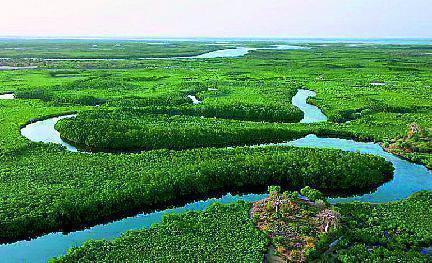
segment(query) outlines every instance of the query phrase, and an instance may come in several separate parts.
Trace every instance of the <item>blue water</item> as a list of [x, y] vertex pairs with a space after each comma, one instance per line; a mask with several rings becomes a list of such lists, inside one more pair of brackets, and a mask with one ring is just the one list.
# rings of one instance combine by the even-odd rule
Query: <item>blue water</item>
[[[120, 236], [123, 232], [136, 229], [148, 228], [151, 224], [160, 222], [163, 215], [170, 213], [179, 213], [188, 210], [202, 210], [209, 205], [215, 202], [228, 203], [240, 200], [251, 202], [260, 200], [266, 196], [261, 194], [252, 194], [240, 196], [233, 196], [229, 194], [219, 199], [210, 199], [189, 204], [184, 207], [146, 214], [142, 214], [124, 219], [104, 225], [99, 225], [85, 230], [73, 232], [65, 235], [61, 233], [54, 233], [46, 235], [30, 241], [21, 241], [14, 243], [0, 246], [0, 262], [20, 262], [24, 261], [35, 262], [43, 262], [50, 258], [64, 254], [69, 248], [80, 245], [87, 240], [94, 239], [112, 239]], [[273, 145], [339, 149], [344, 151], [359, 152], [363, 154], [371, 154], [384, 157], [386, 160], [391, 162], [395, 168], [393, 180], [381, 186], [373, 193], [347, 198], [337, 198], [329, 199], [332, 203], [352, 201], [375, 202], [382, 202], [398, 200], [408, 197], [412, 193], [422, 190], [432, 190], [432, 173], [423, 166], [411, 163], [384, 151], [378, 144], [357, 142], [352, 140], [348, 140], [331, 138], [320, 138], [315, 135], [308, 135], [306, 137], [286, 143], [273, 144]]]
[[[267, 47], [259, 48], [244, 47], [240, 46], [235, 48], [230, 48], [209, 52], [202, 54], [194, 56], [174, 57], [150, 57], [138, 58], [144, 60], [162, 60], [185, 59], [200, 59], [223, 58], [230, 58], [241, 57], [247, 54], [251, 51], [256, 50], [288, 50], [311, 49], [308, 47], [282, 44], [276, 45], [271, 45]], [[126, 59], [108, 58], [46, 58], [42, 60], [49, 61], [120, 61]], [[0, 66], [0, 70], [6, 70], [29, 69], [35, 69], [38, 67], [14, 67]], [[11, 59], [9, 58], [3, 58], [6, 59]]]
[[382, 202], [393, 201], [403, 199], [418, 191], [425, 190], [432, 190], [432, 172], [422, 165], [415, 164], [400, 158], [384, 151], [380, 145], [375, 143], [367, 143], [335, 138], [320, 138], [315, 135], [309, 135], [303, 138], [279, 145], [287, 145], [299, 147], [324, 148], [331, 149], [337, 149], [352, 152], [358, 152], [364, 154], [370, 154], [382, 157], [391, 162], [394, 168], [394, 178], [389, 182], [384, 184], [372, 193], [348, 198], [336, 198], [330, 200], [333, 202], [346, 202], [351, 201], [374, 202]]
[[327, 118], [319, 108], [313, 105], [307, 103], [307, 98], [310, 97], [315, 97], [316, 93], [312, 91], [309, 90], [299, 89], [297, 93], [292, 99], [292, 104], [300, 109], [304, 114], [304, 118], [299, 122], [304, 123], [311, 123], [322, 122], [327, 121]]
[[232, 58], [241, 57], [247, 54], [251, 51], [258, 50], [290, 50], [311, 49], [308, 47], [289, 45], [280, 45], [273, 45], [268, 47], [260, 48], [240, 47], [223, 49], [215, 51], [209, 52], [195, 56], [185, 57], [172, 57], [150, 58], [139, 58], [145, 60], [156, 60], [177, 59], [201, 59], [224, 58]]
[[424, 255], [432, 256], [432, 246], [430, 247], [428, 247], [421, 250], [420, 253]]
[[[171, 42], [187, 41], [198, 42], [204, 42], [218, 44], [222, 41], [225, 44], [230, 44], [234, 45], [241, 44], [238, 42], [248, 42], [252, 44], [255, 42], [272, 42], [277, 44], [262, 48], [239, 47], [220, 50], [206, 53], [195, 56], [185, 57], [172, 57], [150, 58], [139, 58], [144, 60], [189, 59], [199, 59], [222, 58], [231, 58], [243, 56], [254, 50], [268, 50], [272, 49], [277, 50], [304, 49], [308, 49], [311, 47], [300, 46], [298, 45], [311, 44], [324, 44], [345, 43], [349, 46], [356, 47], [364, 45], [432, 45], [432, 39], [366, 39], [344, 38], [290, 38], [286, 39], [270, 38], [226, 38], [202, 38], [174, 39], [135, 39], [133, 40], [154, 41], [165, 41], [162, 43], [158, 42], [154, 42], [154, 44], [168, 44]], [[105, 58], [99, 59], [85, 59], [74, 58], [70, 59], [44, 59], [47, 60], [99, 60], [123, 60], [121, 59], [115, 59]], [[12, 68], [4, 68], [8, 70]], [[120, 42], [123, 39], [119, 39]]]
[[140, 58], [138, 59], [145, 60], [163, 60], [184, 59], [202, 59], [223, 58], [231, 58], [240, 57], [245, 55], [249, 53], [249, 51], [254, 50], [256, 49], [254, 48], [238, 47], [237, 48], [233, 48], [223, 49], [202, 54], [194, 56], [182, 57], [165, 57], [153, 58], [149, 57], [145, 58]]
[[258, 50], [296, 50], [309, 49], [308, 47], [289, 45], [275, 45], [271, 46], [262, 48], [256, 48], [238, 47], [234, 49], [225, 49], [207, 53], [201, 55], [190, 57], [189, 58], [226, 58], [239, 57], [243, 56], [247, 54], [251, 51]]
[[249, 53], [249, 51], [254, 50], [256, 50], [254, 48], [238, 47], [239, 48], [231, 49], [226, 49], [210, 52], [196, 56], [190, 57], [191, 58], [223, 58], [238, 57], [243, 56]]
[[78, 152], [77, 148], [69, 144], [61, 139], [60, 134], [54, 127], [57, 122], [62, 119], [71, 118], [75, 117], [77, 115], [71, 114], [72, 115], [67, 115], [51, 118], [44, 120], [35, 122], [27, 125], [21, 129], [21, 135], [34, 142], [39, 142], [59, 144], [65, 147], [69, 151], [74, 152]]

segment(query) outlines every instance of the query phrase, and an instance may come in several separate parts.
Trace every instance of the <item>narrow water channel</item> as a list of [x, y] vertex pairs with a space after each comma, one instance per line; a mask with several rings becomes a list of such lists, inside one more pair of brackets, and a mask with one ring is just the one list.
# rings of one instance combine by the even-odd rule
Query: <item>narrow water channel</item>
[[250, 51], [259, 50], [296, 50], [311, 49], [308, 47], [289, 45], [272, 45], [274, 46], [258, 48], [242, 47], [230, 48], [209, 52], [202, 54], [194, 56], [184, 57], [171, 57], [149, 58], [151, 57], [145, 58], [139, 58], [145, 60], [149, 60], [156, 59], [154, 60], [173, 59], [201, 59], [224, 58], [232, 58], [241, 57], [247, 55]]
[[304, 118], [299, 122], [302, 123], [314, 123], [327, 121], [327, 118], [320, 109], [316, 106], [307, 103], [307, 99], [310, 97], [315, 97], [316, 93], [313, 91], [303, 89], [299, 89], [295, 96], [293, 96], [292, 100], [292, 104], [297, 107], [304, 113]]
[[36, 66], [24, 66], [20, 67], [12, 66], [0, 66], [0, 71], [3, 70], [22, 70], [35, 69], [39, 68]]
[[191, 95], [186, 96], [191, 99], [193, 104], [196, 105], [201, 103], [202, 101], [199, 100], [195, 97], [197, 96]]
[[0, 100], [10, 100], [15, 99], [15, 97], [13, 93], [8, 93], [4, 94], [1, 94], [0, 96]]
[[60, 134], [54, 127], [57, 122], [62, 119], [72, 118], [77, 115], [71, 114], [69, 115], [65, 115], [51, 118], [44, 120], [38, 121], [27, 125], [21, 129], [21, 135], [34, 142], [52, 143], [59, 144], [65, 147], [69, 151], [74, 152], [78, 152], [77, 148], [69, 144], [61, 139]]

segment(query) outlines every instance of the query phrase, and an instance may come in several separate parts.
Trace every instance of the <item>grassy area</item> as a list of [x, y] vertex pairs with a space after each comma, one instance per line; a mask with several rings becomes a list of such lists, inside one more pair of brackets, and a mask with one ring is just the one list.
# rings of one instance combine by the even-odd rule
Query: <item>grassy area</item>
[[17, 64], [22, 59], [30, 58], [49, 59], [122, 59], [154, 57], [156, 58], [178, 56], [180, 57], [197, 55], [208, 52], [217, 50], [224, 47], [213, 45], [206, 45], [206, 43], [163, 42], [161, 43], [155, 41], [95, 40], [36, 40], [7, 40], [3, 39], [0, 43], [0, 58], [12, 58], [17, 59]]

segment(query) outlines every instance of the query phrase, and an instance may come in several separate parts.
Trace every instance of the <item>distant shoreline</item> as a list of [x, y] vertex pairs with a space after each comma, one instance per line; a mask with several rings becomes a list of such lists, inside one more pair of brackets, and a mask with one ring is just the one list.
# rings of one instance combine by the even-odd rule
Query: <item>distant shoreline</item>
[[177, 37], [132, 37], [98, 36], [0, 36], [0, 41], [15, 40], [77, 40], [100, 41], [151, 41], [186, 42], [215, 42], [219, 41], [240, 42], [244, 41], [251, 42], [260, 42], [267, 41], [295, 43], [360, 43], [383, 44], [410, 44], [414, 45], [421, 44], [432, 45], [432, 38], [329, 38], [320, 37], [300, 38], [255, 37]]

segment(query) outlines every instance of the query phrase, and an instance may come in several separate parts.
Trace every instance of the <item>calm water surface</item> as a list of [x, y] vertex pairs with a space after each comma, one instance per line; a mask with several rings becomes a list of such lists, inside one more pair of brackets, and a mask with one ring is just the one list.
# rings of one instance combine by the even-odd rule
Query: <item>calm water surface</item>
[[75, 113], [70, 115], [67, 115], [51, 118], [44, 120], [35, 122], [28, 125], [21, 129], [21, 135], [34, 142], [39, 142], [59, 144], [65, 147], [69, 151], [74, 152], [78, 152], [77, 148], [69, 144], [61, 139], [60, 134], [54, 127], [57, 122], [62, 119], [71, 118], [76, 117]]
[[39, 67], [35, 66], [27, 66], [23, 67], [7, 66], [0, 66], [0, 71], [3, 70], [21, 70], [32, 69], [36, 69]]
[[201, 103], [202, 101], [199, 100], [195, 97], [197, 96], [191, 95], [186, 96], [191, 99], [193, 104], [196, 105]]
[[373, 193], [347, 198], [338, 198], [330, 199], [334, 202], [361, 201], [364, 202], [382, 202], [393, 201], [403, 199], [415, 192], [423, 190], [432, 190], [432, 172], [422, 165], [412, 163], [384, 151], [380, 145], [375, 143], [367, 143], [335, 138], [321, 138], [314, 135], [309, 135], [305, 137], [282, 145], [289, 145], [299, 147], [326, 148], [337, 149], [352, 152], [358, 152], [364, 154], [370, 154], [382, 157], [391, 162], [394, 168], [394, 177], [391, 181], [386, 183], [381, 186]]
[[304, 118], [299, 122], [304, 123], [310, 123], [323, 122], [327, 121], [327, 118], [319, 108], [313, 105], [307, 103], [307, 98], [316, 96], [316, 93], [313, 91], [303, 89], [299, 89], [297, 93], [292, 99], [292, 104], [300, 109], [304, 114]]
[[195, 56], [185, 57], [174, 57], [152, 58], [139, 58], [142, 59], [148, 60], [157, 59], [155, 60], [164, 59], [200, 59], [223, 58], [232, 58], [239, 57], [243, 56], [247, 54], [251, 51], [258, 50], [292, 50], [309, 49], [309, 47], [298, 46], [290, 45], [273, 45], [273, 46], [261, 48], [238, 47], [219, 50], [206, 53]]

